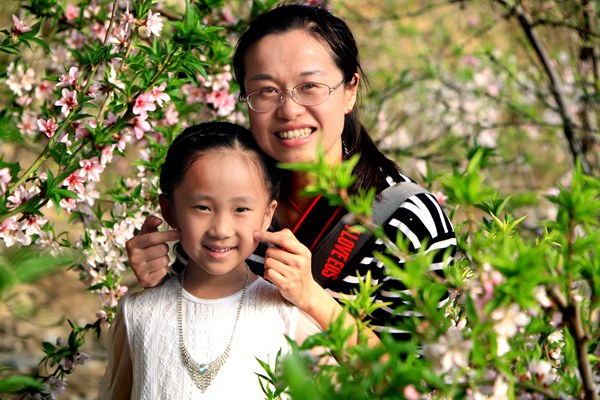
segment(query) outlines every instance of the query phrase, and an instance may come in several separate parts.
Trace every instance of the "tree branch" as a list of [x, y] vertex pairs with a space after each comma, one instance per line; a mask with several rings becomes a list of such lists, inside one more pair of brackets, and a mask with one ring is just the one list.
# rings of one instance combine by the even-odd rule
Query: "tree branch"
[[592, 168], [583, 151], [580, 140], [576, 136], [573, 123], [568, 113], [568, 109], [559, 76], [552, 64], [552, 61], [547, 53], [545, 48], [534, 29], [534, 22], [529, 14], [518, 4], [513, 4], [507, 0], [495, 0], [510, 11], [510, 15], [514, 16], [518, 21], [526, 36], [533, 48], [548, 77], [551, 92], [557, 104], [563, 124], [563, 131], [569, 144], [570, 149], [575, 161], [579, 159], [581, 163], [583, 172], [587, 175], [591, 175]]

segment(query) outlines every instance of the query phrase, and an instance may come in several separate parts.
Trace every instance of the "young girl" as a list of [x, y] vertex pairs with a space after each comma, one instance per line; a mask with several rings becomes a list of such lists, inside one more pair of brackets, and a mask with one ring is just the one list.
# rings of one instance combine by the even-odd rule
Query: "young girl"
[[272, 364], [279, 350], [287, 348], [286, 335], [299, 341], [320, 330], [310, 318], [282, 298], [276, 287], [253, 274], [244, 261], [256, 250], [258, 243], [253, 234], [268, 229], [277, 205], [276, 197], [279, 185], [272, 164], [256, 145], [249, 131], [237, 125], [221, 122], [210, 122], [187, 128], [170, 146], [160, 177], [160, 205], [163, 218], [180, 233], [182, 247], [186, 254], [183, 271], [176, 277], [169, 277], [161, 286], [125, 296], [120, 302], [118, 312], [112, 328], [112, 350], [99, 398], [123, 399], [189, 399], [194, 398], [211, 399], [255, 399], [264, 398], [256, 373], [264, 372], [256, 358]]

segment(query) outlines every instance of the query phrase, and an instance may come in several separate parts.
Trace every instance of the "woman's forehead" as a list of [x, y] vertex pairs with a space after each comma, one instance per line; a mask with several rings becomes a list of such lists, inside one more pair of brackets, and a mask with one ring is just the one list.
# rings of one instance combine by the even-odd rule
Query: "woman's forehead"
[[338, 69], [330, 52], [329, 46], [322, 40], [317, 39], [308, 31], [301, 29], [297, 29], [285, 32], [268, 34], [250, 47], [245, 57], [246, 73], [245, 79], [250, 81], [272, 79], [277, 75], [295, 76], [299, 78], [313, 76], [326, 75]]

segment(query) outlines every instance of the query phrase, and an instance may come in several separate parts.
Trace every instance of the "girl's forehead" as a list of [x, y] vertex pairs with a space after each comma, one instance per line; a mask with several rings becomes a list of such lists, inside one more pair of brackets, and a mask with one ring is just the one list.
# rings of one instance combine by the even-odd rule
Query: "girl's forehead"
[[190, 167], [192, 168], [196, 166], [213, 170], [219, 168], [227, 170], [232, 174], [239, 173], [240, 170], [249, 172], [258, 179], [264, 180], [263, 176], [266, 169], [258, 155], [251, 151], [228, 148], [216, 148], [201, 153], [195, 158]]

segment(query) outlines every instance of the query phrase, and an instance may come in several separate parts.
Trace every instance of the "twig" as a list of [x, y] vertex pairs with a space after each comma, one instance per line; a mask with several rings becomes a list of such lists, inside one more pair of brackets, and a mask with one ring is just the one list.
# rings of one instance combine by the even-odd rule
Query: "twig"
[[592, 168], [583, 151], [581, 143], [576, 136], [574, 130], [572, 121], [568, 113], [568, 108], [564, 96], [561, 82], [549, 56], [537, 33], [533, 30], [534, 22], [531, 16], [518, 4], [512, 4], [506, 0], [495, 0], [510, 11], [510, 15], [516, 17], [527, 38], [532, 46], [549, 79], [550, 89], [559, 109], [560, 116], [563, 122], [563, 130], [567, 139], [572, 154], [575, 160], [579, 159], [581, 163], [583, 173], [591, 176]]

